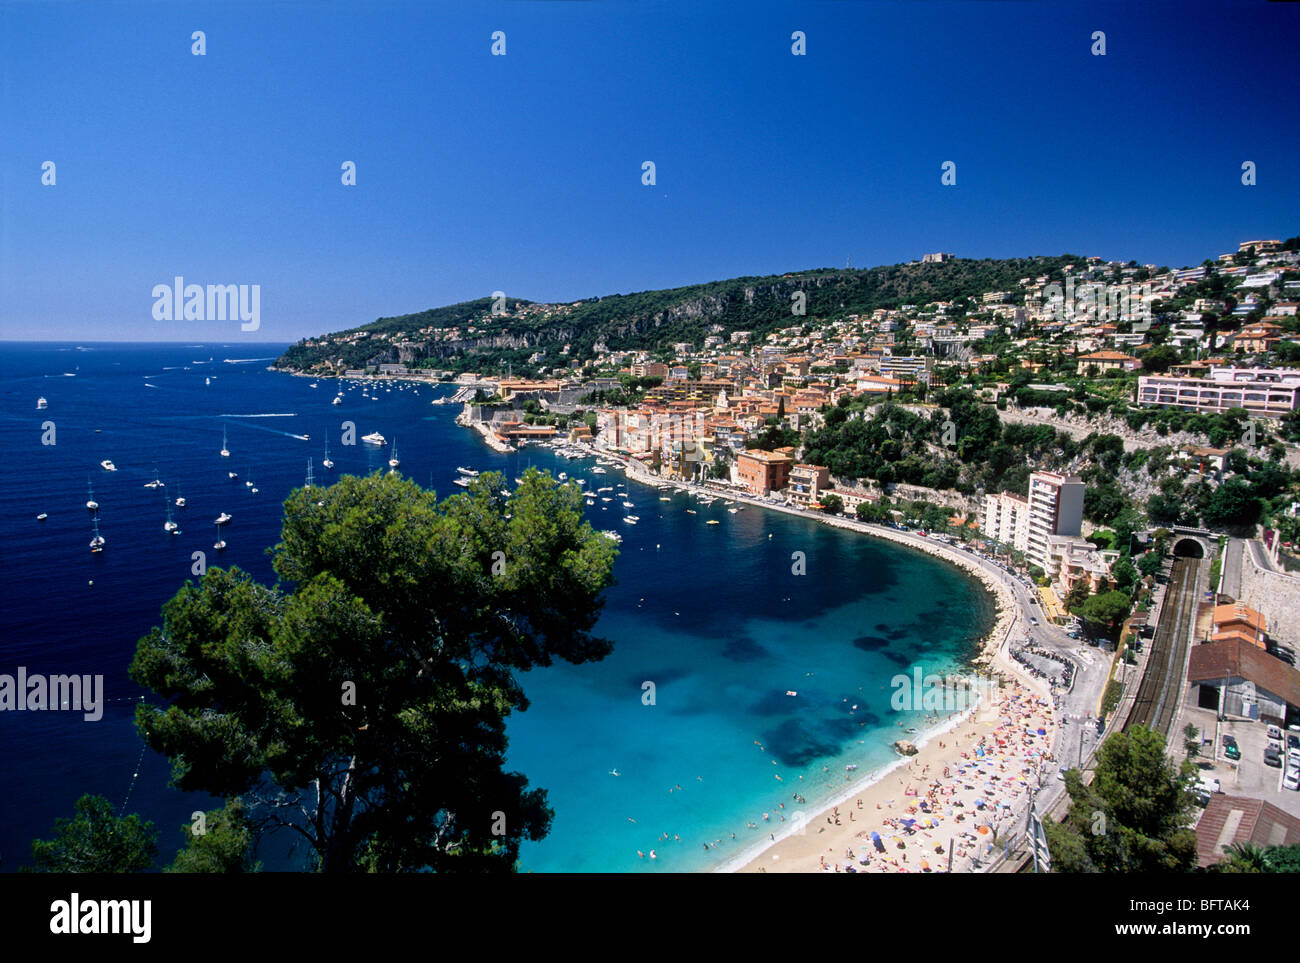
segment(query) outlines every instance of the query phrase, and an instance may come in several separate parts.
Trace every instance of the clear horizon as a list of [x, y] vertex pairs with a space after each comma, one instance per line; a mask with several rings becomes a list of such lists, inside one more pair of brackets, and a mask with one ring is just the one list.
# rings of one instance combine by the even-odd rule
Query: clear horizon
[[[634, 4], [336, 4], [7, 4], [0, 15], [7, 142], [0, 149], [0, 340], [284, 343], [502, 292], [551, 303], [824, 267], [894, 265], [940, 250], [975, 259], [1067, 254], [1179, 267], [1200, 263], [1255, 237], [1290, 237], [1300, 216], [1300, 184], [1291, 174], [1300, 149], [1289, 70], [1300, 5], [1153, 2], [1144, 6], [935, 2], [923, 4], [750, 4], [742, 17], [722, 2], [685, 8], [651, 0]], [[261, 305], [256, 331], [229, 321], [155, 319], [153, 290], [179, 276], [191, 284], [257, 287]], [[940, 184], [944, 162], [956, 163], [956, 185]], [[491, 55], [496, 30], [506, 33], [506, 56]], [[1255, 163], [1257, 183], [1242, 185], [1243, 162]], [[356, 185], [343, 185], [343, 163], [356, 163]], [[1092, 55], [1097, 30], [1105, 32], [1105, 56]], [[643, 162], [655, 163], [655, 184], [643, 184]], [[792, 54], [794, 32], [803, 33], [806, 54]], [[204, 31], [202, 56], [192, 53], [194, 30]], [[45, 162], [55, 163], [53, 186], [42, 183]]]

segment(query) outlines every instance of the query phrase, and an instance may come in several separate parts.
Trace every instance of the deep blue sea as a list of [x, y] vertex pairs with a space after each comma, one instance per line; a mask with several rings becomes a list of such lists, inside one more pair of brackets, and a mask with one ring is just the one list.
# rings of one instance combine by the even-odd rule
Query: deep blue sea
[[[810, 811], [853, 779], [893, 761], [892, 741], [922, 720], [891, 711], [889, 680], [916, 665], [937, 673], [962, 665], [993, 621], [992, 600], [967, 574], [919, 552], [789, 515], [752, 508], [736, 512], [626, 481], [626, 494], [587, 509], [592, 524], [624, 537], [598, 632], [616, 641], [614, 653], [601, 663], [534, 670], [523, 679], [532, 707], [511, 719], [509, 765], [548, 791], [556, 816], [550, 836], [523, 849], [525, 871], [688, 871], [714, 868], [782, 828], [781, 819]], [[591, 460], [569, 461], [540, 446], [501, 456], [453, 422], [457, 407], [431, 405], [448, 387], [313, 381], [265, 370], [284, 345], [0, 344], [0, 449], [10, 453], [0, 477], [0, 672], [103, 674], [109, 702], [97, 723], [70, 712], [0, 712], [0, 864], [7, 872], [28, 861], [30, 839], [46, 836], [82, 793], [97, 793], [157, 823], [165, 862], [176, 852], [191, 812], [220, 802], [168, 788], [168, 760], [144, 750], [133, 726], [133, 702], [143, 694], [125, 675], [138, 639], [160, 622], [160, 606], [191, 576], [192, 552], [204, 551], [210, 564], [238, 565], [267, 583], [274, 579], [266, 549], [277, 542], [283, 498], [303, 482], [310, 457], [318, 480], [387, 469], [388, 449], [340, 444], [341, 422], [396, 440], [403, 474], [448, 496], [458, 466], [503, 470], [510, 480], [529, 465], [588, 479], [588, 490], [625, 482], [622, 473], [594, 474]], [[105, 551], [92, 555], [88, 487], [93, 486]], [[188, 502], [174, 513], [183, 534], [166, 535], [164, 493]], [[292, 858], [272, 844], [261, 854], [269, 868], [290, 868]], [[229, 512], [224, 553], [214, 553], [214, 517]], [[44, 422], [53, 422], [56, 445], [42, 444]], [[807, 574], [794, 574], [794, 552], [804, 552]], [[646, 681], [655, 683], [653, 706], [642, 701]], [[327, 438], [335, 470], [320, 466]], [[158, 473], [166, 489], [144, 487]], [[231, 457], [219, 456], [224, 429]]]

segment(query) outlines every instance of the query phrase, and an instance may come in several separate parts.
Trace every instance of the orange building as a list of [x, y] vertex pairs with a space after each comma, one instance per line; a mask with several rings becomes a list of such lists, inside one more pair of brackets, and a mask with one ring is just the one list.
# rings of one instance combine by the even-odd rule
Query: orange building
[[740, 483], [744, 485], [754, 494], [765, 495], [772, 491], [778, 491], [785, 487], [793, 461], [790, 455], [757, 449], [740, 452], [737, 457], [737, 477]]
[[1255, 610], [1239, 603], [1215, 605], [1213, 619], [1213, 641], [1236, 639], [1249, 643], [1263, 649], [1267, 648], [1266, 622], [1262, 614]]

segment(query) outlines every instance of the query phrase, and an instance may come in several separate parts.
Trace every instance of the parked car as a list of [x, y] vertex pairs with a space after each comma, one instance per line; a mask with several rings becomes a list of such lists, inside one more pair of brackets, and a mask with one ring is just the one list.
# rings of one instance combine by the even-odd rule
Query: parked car
[[1288, 750], [1295, 749], [1300, 749], [1300, 736], [1293, 734], [1288, 734], [1287, 741]]
[[1233, 735], [1224, 735], [1223, 740], [1224, 752], [1228, 759], [1236, 760], [1240, 759], [1241, 755], [1239, 747]]
[[1276, 768], [1281, 768], [1282, 764], [1282, 756], [1280, 750], [1271, 744], [1265, 748], [1264, 757], [1264, 763], [1268, 766]]
[[1300, 790], [1300, 769], [1292, 768], [1285, 775], [1283, 779], [1283, 786], [1288, 789], [1293, 790]]
[[1281, 729], [1277, 726], [1271, 724], [1267, 726], [1266, 732], [1268, 739], [1281, 742], [1283, 735]]

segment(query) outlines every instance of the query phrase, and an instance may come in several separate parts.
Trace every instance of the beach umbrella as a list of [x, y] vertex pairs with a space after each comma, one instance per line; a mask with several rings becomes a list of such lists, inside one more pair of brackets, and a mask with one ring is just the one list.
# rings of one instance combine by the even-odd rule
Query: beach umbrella
[[1037, 734], [1040, 735], [1046, 735], [1046, 729], [1041, 727], [1037, 729]]

